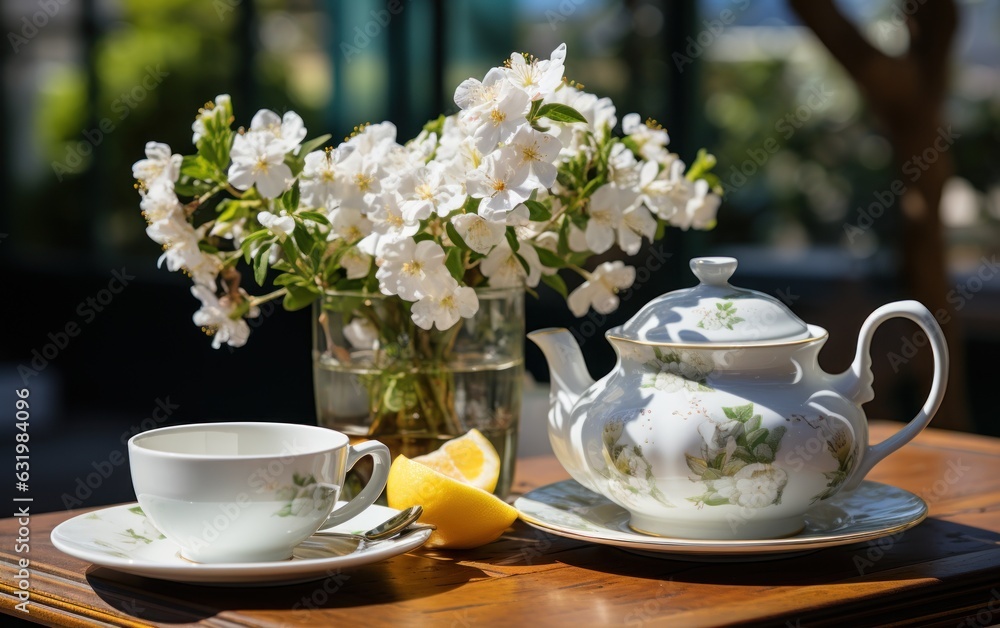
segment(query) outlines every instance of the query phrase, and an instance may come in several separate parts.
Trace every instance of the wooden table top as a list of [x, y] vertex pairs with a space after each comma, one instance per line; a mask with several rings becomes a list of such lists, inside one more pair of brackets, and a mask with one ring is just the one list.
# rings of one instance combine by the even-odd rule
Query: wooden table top
[[[448, 552], [421, 550], [305, 584], [279, 587], [233, 588], [186, 585], [127, 575], [64, 555], [53, 547], [48, 536], [55, 525], [85, 510], [34, 515], [31, 519], [30, 619], [50, 625], [176, 626], [192, 623], [209, 626], [328, 626], [355, 622], [366, 625], [508, 625], [522, 622], [586, 626], [665, 624], [683, 626], [768, 624], [785, 626], [894, 624], [979, 626], [1000, 623], [1000, 440], [930, 429], [875, 468], [869, 479], [900, 486], [922, 496], [929, 505], [930, 517], [912, 530], [880, 541], [837, 547], [775, 561], [742, 563], [709, 563], [644, 557], [613, 548], [558, 537], [517, 522], [500, 540], [477, 550]], [[18, 527], [15, 518], [0, 521], [4, 542], [0, 552], [0, 611], [25, 618], [15, 607], [17, 593], [14, 539]], [[520, 459], [514, 489], [520, 492], [568, 477], [553, 457]], [[880, 422], [872, 426], [873, 440], [880, 440], [899, 426]]]

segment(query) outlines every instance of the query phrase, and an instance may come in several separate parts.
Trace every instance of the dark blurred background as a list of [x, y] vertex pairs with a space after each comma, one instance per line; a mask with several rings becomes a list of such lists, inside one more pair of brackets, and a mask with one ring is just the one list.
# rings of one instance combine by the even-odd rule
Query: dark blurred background
[[[312, 137], [329, 132], [339, 139], [361, 122], [394, 121], [402, 141], [415, 135], [426, 120], [455, 110], [453, 88], [468, 76], [480, 77], [516, 49], [545, 57], [562, 41], [568, 44], [567, 76], [615, 102], [619, 119], [633, 110], [668, 127], [674, 151], [690, 162], [701, 145], [714, 152], [727, 191], [714, 232], [670, 233], [657, 252], [669, 255], [665, 271], [630, 292], [614, 316], [575, 319], [551, 291], [527, 302], [527, 329], [561, 324], [586, 334], [620, 324], [657, 294], [693, 284], [686, 261], [695, 255], [732, 254], [741, 260], [735, 283], [783, 298], [801, 318], [831, 330], [822, 366], [840, 371], [850, 363], [860, 325], [871, 309], [891, 300], [916, 296], [923, 278], [905, 275], [902, 215], [894, 198], [868, 224], [860, 213], [890, 187], [904, 159], [857, 84], [783, 0], [401, 0], [394, 14], [385, 0], [326, 2], [315, 0], [11, 0], [0, 9], [7, 40], [2, 48], [0, 262], [4, 279], [0, 376], [4, 440], [13, 443], [14, 391], [27, 385], [31, 392], [32, 492], [38, 512], [132, 499], [122, 436], [153, 425], [242, 418], [313, 422], [309, 315], [265, 308], [245, 348], [215, 350], [189, 319], [197, 307], [187, 277], [156, 268], [158, 247], [146, 237], [130, 170], [148, 140], [167, 141], [176, 152], [191, 153], [191, 123], [199, 107], [219, 93], [232, 94], [239, 125], [261, 107], [300, 113]], [[1000, 4], [962, 0], [946, 60], [948, 79], [941, 115], [959, 137], [946, 151], [953, 167], [944, 185], [939, 206], [946, 284], [932, 288], [956, 310], [947, 325], [965, 374], [951, 386], [958, 401], [932, 425], [1000, 435], [991, 397], [1000, 337], [1000, 285], [989, 262], [1000, 248]], [[877, 399], [867, 407], [870, 418], [908, 420], [920, 406], [928, 388], [929, 350], [911, 344], [916, 327], [894, 321], [884, 326], [873, 349]], [[895, 1], [837, 3], [870, 45], [890, 57], [906, 53], [912, 33]], [[613, 353], [597, 333], [584, 345], [591, 371], [600, 376], [613, 366]], [[542, 381], [548, 377], [538, 352], [528, 346], [529, 370]], [[633, 261], [640, 266], [655, 258], [647, 247]], [[93, 472], [103, 476], [97, 486], [82, 488]]]

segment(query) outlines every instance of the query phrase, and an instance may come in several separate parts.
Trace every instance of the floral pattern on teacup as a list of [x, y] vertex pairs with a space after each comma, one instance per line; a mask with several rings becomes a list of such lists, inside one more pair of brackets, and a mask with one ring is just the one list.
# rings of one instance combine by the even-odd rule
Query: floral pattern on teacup
[[285, 503], [274, 515], [282, 517], [293, 516], [307, 516], [313, 512], [327, 509], [335, 497], [328, 488], [317, 485], [314, 475], [303, 476], [294, 472], [293, 477], [293, 485], [280, 488], [276, 491], [276, 500]]
[[781, 503], [781, 495], [788, 481], [787, 472], [772, 465], [787, 428], [780, 426], [770, 429], [762, 428], [762, 416], [754, 413], [753, 403], [722, 409], [726, 419], [721, 420], [710, 418], [698, 428], [705, 442], [698, 455], [685, 454], [687, 465], [694, 475], [690, 477], [691, 481], [704, 483], [706, 489], [703, 493], [687, 498], [700, 508], [704, 506], [735, 505], [747, 508], [760, 508]]
[[[157, 529], [153, 525], [139, 506], [134, 506], [127, 510], [138, 517], [132, 526], [117, 532], [107, 540], [95, 539], [93, 543], [108, 552], [118, 557], [127, 558], [132, 550], [141, 544], [148, 545], [155, 541], [167, 538]], [[104, 521], [99, 513], [92, 513], [87, 517], [100, 521]]]

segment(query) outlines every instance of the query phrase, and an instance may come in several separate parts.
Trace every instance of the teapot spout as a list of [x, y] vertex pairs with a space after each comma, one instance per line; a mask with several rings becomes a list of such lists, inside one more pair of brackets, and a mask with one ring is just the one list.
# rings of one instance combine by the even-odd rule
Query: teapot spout
[[550, 403], [548, 432], [553, 451], [559, 461], [573, 477], [589, 488], [590, 484], [581, 456], [582, 448], [576, 446], [574, 435], [574, 427], [571, 415], [573, 408], [584, 392], [594, 384], [594, 380], [590, 377], [579, 345], [571, 333], [565, 328], [546, 328], [529, 333], [527, 337], [540, 347], [548, 363], [550, 374]]

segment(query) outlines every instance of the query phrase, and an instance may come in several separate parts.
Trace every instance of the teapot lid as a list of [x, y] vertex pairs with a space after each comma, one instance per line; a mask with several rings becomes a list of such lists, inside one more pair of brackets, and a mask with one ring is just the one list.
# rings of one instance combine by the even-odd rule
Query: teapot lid
[[729, 257], [701, 257], [690, 260], [690, 267], [701, 283], [695, 287], [673, 291], [656, 298], [643, 307], [635, 316], [623, 325], [609, 332], [608, 336], [649, 343], [709, 344], [756, 343], [799, 340], [811, 337], [808, 326], [777, 299], [761, 292], [734, 287], [727, 282], [736, 270], [737, 259]]

